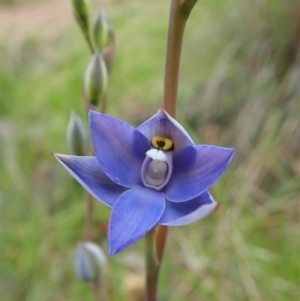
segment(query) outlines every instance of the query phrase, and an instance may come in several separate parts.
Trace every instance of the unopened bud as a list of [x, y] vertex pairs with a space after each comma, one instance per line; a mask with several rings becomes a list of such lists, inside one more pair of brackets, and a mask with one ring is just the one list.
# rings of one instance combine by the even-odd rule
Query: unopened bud
[[114, 59], [115, 47], [115, 39], [114, 34], [112, 40], [112, 41], [110, 45], [104, 49], [102, 53], [104, 61], [105, 62], [108, 73], [108, 75], [111, 71]]
[[88, 30], [88, 4], [87, 0], [72, 0], [73, 7], [76, 19], [83, 30], [86, 31]]
[[104, 267], [106, 263], [106, 258], [104, 253], [100, 247], [96, 244], [92, 242], [79, 242], [76, 248], [74, 256], [74, 267], [76, 275], [82, 280], [88, 282], [94, 282], [99, 280], [100, 274]]
[[88, 99], [89, 102], [96, 106], [105, 94], [106, 92], [108, 81], [107, 69], [104, 61], [101, 54], [97, 50], [92, 57], [89, 63], [85, 72], [84, 81], [84, 91], [85, 95]]
[[97, 13], [94, 21], [93, 28], [93, 36], [95, 45], [99, 51], [101, 51], [110, 45], [112, 41], [113, 35], [113, 29], [109, 20], [103, 8], [100, 8]]
[[67, 129], [67, 144], [70, 151], [73, 155], [82, 156], [87, 155], [88, 150], [89, 146], [89, 136], [88, 132], [79, 116], [74, 112], [76, 111], [72, 111]]

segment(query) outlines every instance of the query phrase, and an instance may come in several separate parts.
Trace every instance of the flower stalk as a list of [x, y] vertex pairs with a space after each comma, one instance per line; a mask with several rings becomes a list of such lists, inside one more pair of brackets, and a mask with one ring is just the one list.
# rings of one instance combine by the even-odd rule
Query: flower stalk
[[92, 53], [94, 52], [94, 48], [92, 42], [90, 38], [89, 32], [87, 30], [83, 30], [84, 37], [86, 41], [90, 51]]
[[[88, 192], [86, 194], [86, 210], [85, 239], [88, 241], [94, 241], [94, 215], [93, 213], [95, 200], [93, 196]], [[86, 94], [85, 88], [83, 85], [83, 92], [82, 94], [87, 113], [91, 109], [98, 111], [105, 114], [106, 108], [106, 93], [102, 93], [104, 94], [98, 100], [93, 102]], [[89, 47], [92, 56], [95, 56], [95, 50], [89, 34], [88, 13], [88, 7], [84, 11], [86, 14], [83, 23], [78, 16], [78, 14], [74, 14], [83, 32], [86, 41]], [[113, 37], [113, 41], [112, 45], [105, 45], [109, 47], [104, 48], [104, 51], [107, 60], [107, 55], [111, 54], [109, 57], [109, 67], [111, 67], [115, 45], [114, 36], [112, 29], [111, 28], [110, 33]], [[98, 281], [91, 283], [91, 286], [95, 301], [99, 301], [100, 289]], [[99, 85], [99, 80], [91, 87], [97, 90], [103, 90], [101, 85]], [[75, 12], [77, 12], [75, 3], [81, 3], [81, 1], [85, 4], [84, 0], [77, 0], [73, 0], [75, 9]], [[89, 152], [91, 156], [94, 156], [94, 151], [92, 147]], [[97, 33], [101, 35], [103, 30], [100, 28]], [[95, 74], [93, 74], [92, 81], [94, 80]], [[103, 76], [107, 77], [107, 74]], [[107, 62], [104, 63], [107, 65]]]
[[[190, 13], [197, 1], [198, 0], [172, 0], [170, 8], [169, 24], [167, 44], [164, 85], [164, 109], [174, 118], [176, 118], [176, 109], [178, 86], [179, 72], [183, 38], [186, 23], [189, 17]], [[155, 249], [156, 247], [156, 262], [155, 266], [151, 266], [147, 265], [146, 292], [146, 301], [156, 301], [158, 276], [163, 256], [167, 236], [168, 228], [167, 226], [159, 225], [157, 230], [156, 237], [151, 230], [146, 237], [146, 241], [149, 241], [151, 238], [156, 240]], [[151, 259], [148, 259], [149, 254], [146, 252], [147, 263]], [[147, 242], [147, 248], [151, 248]]]
[[85, 0], [72, 0], [72, 4], [73, 6], [75, 19], [76, 19], [81, 29], [85, 39], [91, 52], [94, 53], [94, 48], [91, 41], [89, 33], [89, 13], [88, 2]]
[[156, 291], [158, 278], [159, 268], [160, 262], [158, 261], [156, 248], [155, 237], [156, 231], [155, 227], [147, 233], [145, 237], [146, 245], [146, 297], [145, 301], [156, 301]]
[[94, 225], [93, 216], [94, 200], [93, 196], [87, 192], [86, 197], [86, 229], [85, 236], [86, 240], [91, 241], [95, 240], [94, 239], [94, 229], [93, 231]]
[[185, 26], [191, 11], [195, 4], [196, 4], [197, 0], [172, 0], [171, 2], [169, 22], [166, 59], [165, 70], [164, 93], [164, 107], [167, 112], [174, 118], [176, 117], [176, 103], [177, 97], [178, 83], [182, 45], [183, 38]]
[[[102, 49], [101, 47], [96, 47], [100, 52], [95, 54], [93, 45], [91, 41], [88, 29], [88, 24], [86, 21], [86, 30], [83, 29], [84, 34], [89, 46], [92, 55], [94, 58], [97, 54], [98, 57], [103, 55], [105, 61], [101, 62], [97, 62], [105, 64], [106, 68], [101, 67], [101, 70], [97, 70], [87, 75], [90, 75], [88, 88], [92, 89], [92, 94], [97, 94], [94, 100], [87, 96], [87, 90], [86, 92], [83, 86], [83, 92], [82, 94], [87, 113], [91, 109], [98, 111], [101, 113], [105, 113], [106, 109], [106, 93], [107, 77], [107, 69], [111, 70], [115, 46], [115, 39], [113, 30], [104, 11], [101, 8], [94, 23], [94, 40], [96, 45], [98, 45], [97, 40], [101, 37], [102, 46], [106, 46]], [[86, 199], [86, 230], [85, 235], [86, 239], [92, 241], [94, 237], [93, 230], [93, 219], [94, 197], [87, 192]], [[89, 155], [95, 155], [92, 148]], [[103, 40], [104, 35], [107, 39]], [[99, 76], [95, 80], [95, 76]], [[85, 82], [87, 77], [85, 76]], [[93, 66], [95, 70], [95, 66]]]

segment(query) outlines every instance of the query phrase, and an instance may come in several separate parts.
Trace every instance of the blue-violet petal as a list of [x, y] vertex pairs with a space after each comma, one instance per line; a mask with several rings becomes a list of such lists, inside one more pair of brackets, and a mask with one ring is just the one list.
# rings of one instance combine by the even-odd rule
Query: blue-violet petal
[[137, 128], [140, 132], [144, 134], [150, 141], [155, 136], [160, 136], [164, 137], [169, 138], [173, 141], [174, 145], [174, 152], [175, 152], [184, 147], [190, 145], [194, 145], [193, 141], [183, 127], [174, 119], [161, 107], [160, 110], [152, 117]]
[[163, 225], [170, 226], [179, 226], [189, 224], [193, 222], [203, 218], [207, 216], [215, 210], [218, 204], [212, 197], [208, 192], [205, 192], [190, 201], [177, 203], [166, 201], [166, 208], [164, 213], [160, 219], [158, 223]]
[[96, 157], [70, 156], [69, 155], [53, 154], [56, 158], [67, 170], [87, 191], [97, 199], [110, 207], [112, 207], [114, 203], [118, 198], [127, 188], [118, 185], [109, 179], [103, 171], [100, 166]]
[[173, 159], [173, 171], [172, 176], [164, 190], [166, 199], [172, 202], [182, 202], [193, 199], [209, 189], [221, 175], [225, 170], [229, 163], [233, 155], [235, 150], [233, 149], [207, 145], [198, 145], [196, 146], [188, 146], [175, 153]]
[[92, 111], [90, 111], [89, 114], [92, 140], [95, 153], [103, 170], [109, 178], [118, 184], [128, 188], [131, 188], [141, 184], [141, 168], [145, 155], [146, 151], [150, 149], [150, 141], [142, 134], [130, 125], [123, 121], [103, 114]]
[[112, 256], [135, 242], [152, 229], [158, 221], [163, 213], [165, 208], [165, 201], [163, 193], [150, 189], [138, 186], [123, 193], [115, 203], [113, 207], [110, 219], [108, 233], [109, 254]]

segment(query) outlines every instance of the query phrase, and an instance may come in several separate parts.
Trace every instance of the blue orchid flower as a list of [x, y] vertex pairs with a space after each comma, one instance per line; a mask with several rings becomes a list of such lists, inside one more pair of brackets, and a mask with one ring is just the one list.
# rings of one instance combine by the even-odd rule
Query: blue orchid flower
[[196, 145], [182, 126], [162, 108], [152, 118], [135, 128], [123, 121], [101, 113], [90, 111], [89, 116], [91, 133], [95, 155], [86, 157], [55, 154], [56, 158], [85, 189], [98, 200], [112, 208], [108, 230], [108, 238], [109, 254], [114, 255], [135, 242], [143, 236], [157, 224], [169, 226], [176, 226], [185, 225], [207, 216], [217, 207], [217, 203], [207, 190], [214, 184], [227, 167], [234, 153], [234, 149], [207, 145]]

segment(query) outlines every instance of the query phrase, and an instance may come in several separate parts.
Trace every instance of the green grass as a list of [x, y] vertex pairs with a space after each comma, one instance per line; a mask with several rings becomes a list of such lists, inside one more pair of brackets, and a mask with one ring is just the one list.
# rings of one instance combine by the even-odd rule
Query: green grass
[[[292, 47], [297, 41], [292, 29], [300, 23], [291, 17], [292, 6], [284, 2], [262, 1], [248, 2], [215, 0], [198, 2], [186, 27], [179, 89], [178, 118], [197, 142], [235, 147], [237, 152], [230, 167], [211, 191], [221, 205], [212, 216], [188, 226], [170, 229], [163, 267], [161, 272], [159, 292], [160, 300], [181, 301], [269, 301], [296, 300], [299, 295], [299, 210], [300, 169], [299, 156], [300, 143], [299, 120], [300, 110], [299, 67], [294, 54], [300, 49]], [[75, 22], [53, 40], [46, 41], [37, 36], [23, 36], [21, 41], [13, 38], [1, 41], [0, 82], [0, 145], [1, 149], [0, 168], [0, 267], [1, 299], [10, 301], [92, 300], [90, 288], [76, 279], [72, 269], [72, 253], [77, 241], [83, 238], [84, 228], [85, 193], [57, 163], [50, 152], [67, 153], [65, 134], [71, 109], [75, 109], [87, 124], [80, 94], [83, 73], [89, 58], [88, 50]], [[106, 6], [117, 36], [117, 53], [109, 90], [108, 113], [137, 125], [153, 115], [162, 103], [168, 3], [157, 0], [149, 2], [135, 1], [124, 4], [116, 2]], [[103, 281], [105, 300], [134, 300], [126, 295], [123, 283], [133, 273], [142, 273], [141, 265], [133, 266], [131, 256], [137, 264], [143, 257], [143, 242], [139, 242], [122, 253], [110, 259]], [[108, 220], [109, 209], [97, 202], [95, 209], [97, 229]], [[105, 234], [97, 230], [97, 241], [106, 249]]]

